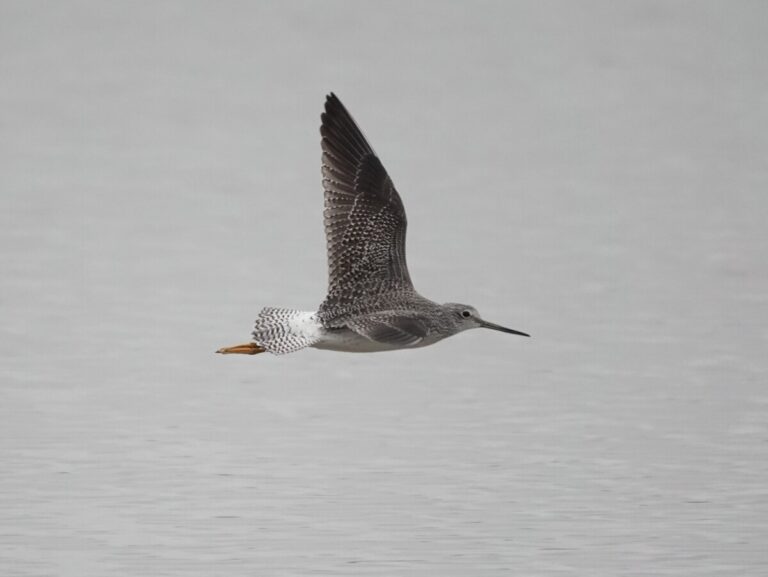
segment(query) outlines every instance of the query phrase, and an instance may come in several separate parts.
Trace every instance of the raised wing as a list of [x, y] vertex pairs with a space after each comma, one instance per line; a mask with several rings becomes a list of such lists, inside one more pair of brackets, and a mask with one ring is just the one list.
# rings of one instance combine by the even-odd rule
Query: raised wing
[[333, 93], [327, 97], [321, 125], [322, 167], [325, 202], [324, 217], [327, 246], [329, 280], [327, 297], [320, 307], [320, 315], [329, 318], [365, 301], [374, 302], [379, 295], [413, 290], [406, 264], [405, 246], [406, 228], [406, 216], [402, 202], [387, 172], [349, 113]]

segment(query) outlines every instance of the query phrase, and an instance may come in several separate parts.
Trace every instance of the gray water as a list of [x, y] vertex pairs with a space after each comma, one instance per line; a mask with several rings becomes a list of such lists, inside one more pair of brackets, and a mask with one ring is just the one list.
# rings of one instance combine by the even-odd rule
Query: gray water
[[[763, 576], [768, 574], [768, 232], [768, 46], [764, 2], [334, 2], [4, 2], [0, 6], [0, 574], [6, 576], [416, 575], [469, 576]], [[246, 340], [260, 306], [316, 307], [326, 289], [318, 126], [324, 94], [334, 90], [365, 130], [401, 192], [409, 214], [409, 265], [418, 290], [437, 301], [469, 302], [489, 320], [533, 333], [532, 340], [476, 330], [421, 350], [364, 355], [309, 350], [283, 357], [215, 356], [215, 349]]]

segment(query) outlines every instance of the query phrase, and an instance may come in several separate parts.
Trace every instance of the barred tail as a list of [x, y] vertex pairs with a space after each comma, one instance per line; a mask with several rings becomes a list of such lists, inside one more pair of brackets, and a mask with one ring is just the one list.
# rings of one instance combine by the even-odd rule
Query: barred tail
[[322, 327], [313, 312], [268, 307], [262, 309], [256, 321], [252, 334], [254, 343], [273, 354], [284, 354], [294, 352], [318, 342], [322, 335]]

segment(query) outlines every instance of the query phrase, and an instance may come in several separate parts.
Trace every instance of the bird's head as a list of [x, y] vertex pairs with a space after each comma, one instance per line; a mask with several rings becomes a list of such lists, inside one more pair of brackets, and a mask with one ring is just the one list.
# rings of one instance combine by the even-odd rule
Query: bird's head
[[456, 325], [461, 331], [476, 328], [484, 328], [491, 329], [506, 333], [529, 337], [529, 334], [511, 329], [483, 320], [476, 309], [469, 305], [454, 303], [447, 303], [442, 306], [450, 314], [451, 314]]

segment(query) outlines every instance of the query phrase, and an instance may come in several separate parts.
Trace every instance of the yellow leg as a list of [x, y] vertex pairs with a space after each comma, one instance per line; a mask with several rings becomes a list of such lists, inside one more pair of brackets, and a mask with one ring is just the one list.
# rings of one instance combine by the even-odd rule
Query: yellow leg
[[215, 352], [222, 354], [246, 354], [253, 355], [265, 352], [265, 349], [254, 343], [246, 343], [229, 347], [221, 348]]

